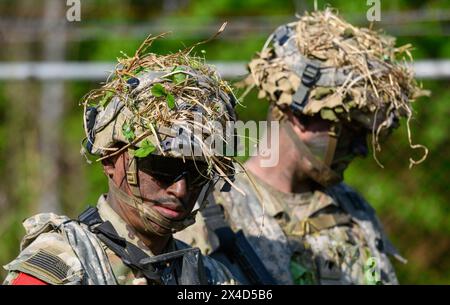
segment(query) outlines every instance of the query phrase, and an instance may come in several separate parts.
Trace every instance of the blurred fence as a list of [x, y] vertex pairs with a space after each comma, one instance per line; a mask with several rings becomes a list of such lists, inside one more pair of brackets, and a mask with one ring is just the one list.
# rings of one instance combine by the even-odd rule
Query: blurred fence
[[[0, 63], [0, 80], [24, 80], [28, 79], [47, 80], [104, 80], [113, 69], [115, 64], [107, 62], [15, 62], [13, 63], [10, 62], [6, 63]], [[413, 65], [416, 77], [422, 79], [446, 79], [450, 78], [450, 60], [418, 60]], [[216, 67], [223, 78], [233, 79], [247, 74], [246, 66], [246, 62], [239, 62], [231, 61], [229, 62], [222, 61], [218, 62], [209, 62]]]

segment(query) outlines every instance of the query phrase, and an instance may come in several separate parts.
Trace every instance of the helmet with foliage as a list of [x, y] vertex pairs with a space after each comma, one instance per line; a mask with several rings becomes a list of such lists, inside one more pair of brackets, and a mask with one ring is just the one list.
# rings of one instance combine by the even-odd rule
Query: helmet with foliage
[[116, 192], [124, 202], [138, 209], [144, 222], [148, 224], [148, 229], [153, 231], [148, 219], [174, 231], [180, 230], [193, 222], [195, 212], [186, 219], [179, 221], [169, 220], [155, 212], [142, 202], [140, 195], [137, 168], [140, 159], [155, 155], [173, 158], [180, 158], [185, 162], [194, 163], [199, 175], [203, 176], [206, 186], [210, 189], [214, 178], [221, 177], [231, 183], [234, 170], [231, 155], [224, 154], [224, 148], [233, 136], [233, 131], [226, 124], [235, 120], [234, 107], [236, 100], [231, 89], [218, 75], [215, 69], [205, 63], [203, 58], [190, 56], [191, 48], [167, 55], [158, 55], [146, 51], [156, 37], [148, 37], [132, 57], [120, 58], [114, 72], [100, 89], [92, 90], [83, 99], [86, 139], [81, 152], [99, 156], [99, 161], [127, 150], [130, 156], [127, 172], [127, 181], [134, 196], [129, 196], [110, 182], [110, 189]]
[[401, 117], [406, 117], [410, 147], [425, 149], [425, 156], [419, 161], [410, 159], [411, 165], [420, 162], [425, 158], [427, 150], [424, 146], [411, 144], [409, 122], [413, 115], [412, 103], [417, 97], [428, 94], [415, 81], [411, 66], [405, 65], [407, 58], [413, 60], [410, 53], [411, 45], [396, 47], [394, 38], [367, 28], [358, 28], [343, 20], [330, 8], [323, 11], [316, 11], [302, 15], [297, 21], [281, 26], [271, 35], [263, 48], [249, 64], [250, 74], [246, 84], [259, 87], [259, 98], [266, 98], [272, 103], [275, 119], [281, 119], [288, 108], [294, 113], [306, 116], [319, 116], [323, 119], [338, 123], [350, 123], [371, 133], [373, 137], [374, 159], [376, 151], [380, 150], [379, 141], [393, 129], [397, 127]]

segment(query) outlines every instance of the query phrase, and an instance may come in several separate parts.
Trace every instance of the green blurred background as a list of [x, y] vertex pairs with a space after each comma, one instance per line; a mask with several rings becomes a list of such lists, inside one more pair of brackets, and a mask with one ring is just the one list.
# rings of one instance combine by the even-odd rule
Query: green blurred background
[[[123, 52], [131, 55], [148, 33], [173, 32], [169, 37], [154, 44], [153, 52], [172, 52], [212, 35], [224, 21], [228, 21], [228, 28], [219, 38], [198, 48], [212, 61], [248, 61], [261, 47], [269, 33], [282, 23], [294, 20], [294, 14], [313, 9], [313, 1], [235, 0], [181, 0], [159, 1], [127, 0], [81, 0], [81, 22], [66, 22], [66, 0], [21, 0], [15, 1], [0, 1], [0, 62], [60, 61], [111, 62]], [[108, 189], [99, 164], [88, 165], [79, 153], [81, 140], [83, 136], [79, 99], [88, 91], [99, 86], [99, 81], [71, 80], [10, 79], [3, 77], [0, 84], [0, 266], [17, 256], [20, 239], [24, 233], [21, 223], [24, 218], [40, 211], [53, 210], [74, 217], [89, 203], [95, 203], [99, 194]], [[410, 150], [407, 140], [405, 122], [383, 147], [379, 157], [386, 168], [380, 168], [371, 157], [355, 161], [346, 174], [347, 182], [358, 189], [377, 210], [389, 235], [404, 257], [409, 260], [408, 264], [395, 263], [400, 282], [406, 284], [450, 283], [450, 215], [448, 171], [450, 167], [449, 146], [450, 83], [448, 78], [423, 80], [424, 88], [432, 90], [432, 96], [417, 101], [414, 107], [417, 115], [412, 123], [413, 141], [427, 145], [430, 151], [428, 159], [420, 165], [408, 170], [408, 157], [419, 155]], [[374, 24], [375, 28], [384, 27], [388, 33], [397, 35], [399, 44], [412, 43], [416, 48], [412, 55], [417, 59], [450, 59], [450, 1], [381, 1], [381, 21]], [[319, 9], [328, 4], [338, 9], [341, 15], [355, 24], [367, 26], [366, 13], [368, 7], [365, 0], [357, 1], [317, 1]], [[267, 103], [257, 100], [253, 91], [238, 108], [240, 119], [265, 119]], [[6, 274], [1, 269], [0, 280]], [[50, 101], [57, 97], [56, 103]]]

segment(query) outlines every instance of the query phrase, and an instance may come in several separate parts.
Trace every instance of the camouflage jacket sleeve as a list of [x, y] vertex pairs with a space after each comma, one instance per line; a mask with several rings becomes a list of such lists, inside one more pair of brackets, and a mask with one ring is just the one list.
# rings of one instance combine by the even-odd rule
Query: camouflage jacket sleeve
[[46, 283], [55, 285], [68, 284], [80, 284], [82, 277], [82, 270], [80, 262], [70, 246], [61, 234], [54, 232], [49, 232], [41, 234], [20, 253], [18, 257], [3, 267], [9, 272], [4, 284], [11, 284], [19, 273], [24, 273], [32, 276]]

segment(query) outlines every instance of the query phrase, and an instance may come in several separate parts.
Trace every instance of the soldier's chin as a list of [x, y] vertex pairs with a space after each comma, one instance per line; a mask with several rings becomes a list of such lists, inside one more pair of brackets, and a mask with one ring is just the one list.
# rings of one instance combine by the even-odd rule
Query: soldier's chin
[[172, 232], [171, 230], [164, 227], [154, 222], [149, 219], [147, 219], [149, 223], [154, 231], [150, 233], [155, 233], [158, 235], [163, 236], [167, 236], [172, 234]]

